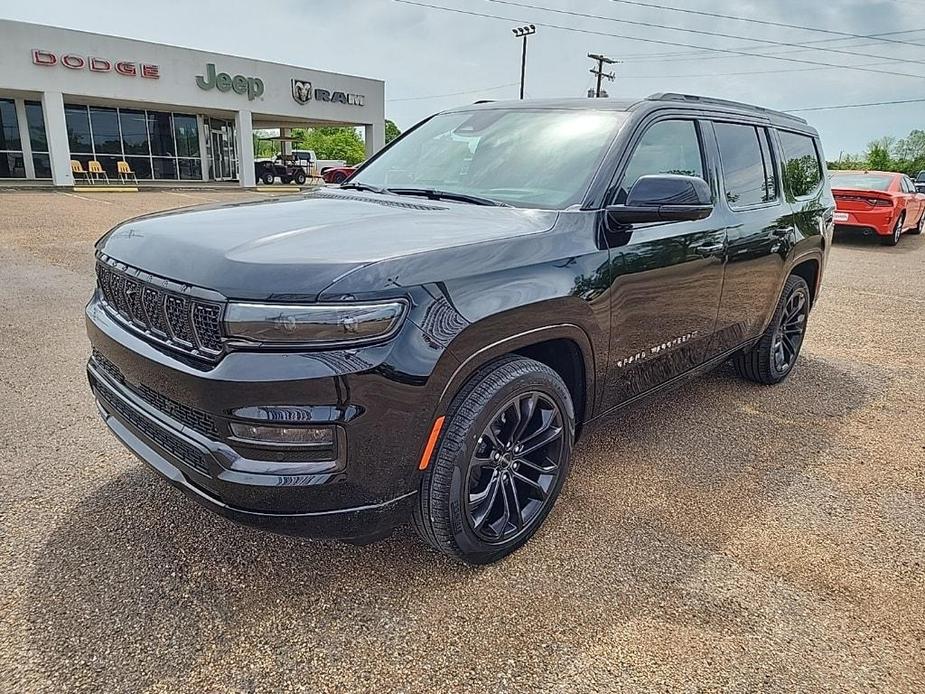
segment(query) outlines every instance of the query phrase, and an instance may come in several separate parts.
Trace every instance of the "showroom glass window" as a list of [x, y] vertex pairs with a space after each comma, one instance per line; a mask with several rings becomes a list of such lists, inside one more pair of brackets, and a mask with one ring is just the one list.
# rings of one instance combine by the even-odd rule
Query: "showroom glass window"
[[10, 99], [0, 99], [0, 178], [25, 178], [25, 169], [17, 115], [14, 100]]
[[111, 179], [118, 178], [118, 161], [126, 161], [139, 179], [183, 180], [201, 180], [202, 174], [197, 117], [192, 115], [137, 109], [128, 109], [66, 105], [65, 111], [72, 158], [81, 162], [85, 169], [90, 160], [98, 160]]
[[52, 177], [49, 152], [42, 105], [39, 101], [25, 101], [25, 108], [35, 174], [37, 179], [48, 179]]

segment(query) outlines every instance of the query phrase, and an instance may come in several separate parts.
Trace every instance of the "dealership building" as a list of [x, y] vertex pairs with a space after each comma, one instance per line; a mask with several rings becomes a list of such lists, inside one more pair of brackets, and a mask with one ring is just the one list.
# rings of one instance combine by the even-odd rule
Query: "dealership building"
[[[46, 181], [57, 186], [73, 186], [72, 160], [86, 170], [95, 160], [111, 179], [118, 180], [119, 162], [125, 162], [140, 181], [236, 181], [243, 187], [254, 186], [254, 129], [280, 129], [284, 137], [290, 127], [353, 126], [364, 127], [367, 157], [384, 145], [384, 85], [383, 81], [134, 40], [0, 19], [0, 185], [12, 179]], [[283, 137], [283, 151], [291, 146]]]

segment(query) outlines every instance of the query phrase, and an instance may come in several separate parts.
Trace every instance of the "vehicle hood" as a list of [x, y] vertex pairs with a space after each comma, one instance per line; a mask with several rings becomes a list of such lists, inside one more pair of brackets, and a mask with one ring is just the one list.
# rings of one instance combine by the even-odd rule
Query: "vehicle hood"
[[311, 300], [333, 282], [356, 269], [382, 261], [454, 247], [543, 232], [553, 227], [557, 212], [500, 207], [485, 207], [468, 204], [352, 191], [327, 190], [301, 195], [243, 203], [196, 207], [144, 216], [120, 224], [99, 241], [98, 250], [110, 258], [172, 280], [217, 291], [230, 298], [248, 299]]

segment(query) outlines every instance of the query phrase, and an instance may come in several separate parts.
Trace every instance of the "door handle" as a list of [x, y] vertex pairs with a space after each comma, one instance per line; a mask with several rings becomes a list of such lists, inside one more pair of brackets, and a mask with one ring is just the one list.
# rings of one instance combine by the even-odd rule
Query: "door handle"
[[708, 244], [695, 247], [696, 252], [703, 256], [710, 256], [722, 252], [725, 248], [725, 243], [719, 243], [717, 244]]

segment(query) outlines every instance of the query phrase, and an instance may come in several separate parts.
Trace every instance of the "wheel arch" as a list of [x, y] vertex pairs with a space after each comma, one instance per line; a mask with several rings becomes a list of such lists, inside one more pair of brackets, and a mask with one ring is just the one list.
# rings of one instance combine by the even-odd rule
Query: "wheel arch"
[[576, 435], [582, 423], [593, 415], [597, 380], [596, 375], [597, 361], [591, 338], [581, 326], [571, 323], [559, 323], [526, 330], [484, 344], [459, 360], [459, 364], [445, 384], [440, 397], [440, 410], [444, 412], [452, 399], [474, 373], [486, 365], [505, 356], [513, 354], [530, 358], [545, 364], [557, 372], [566, 384], [572, 397], [576, 418]]

